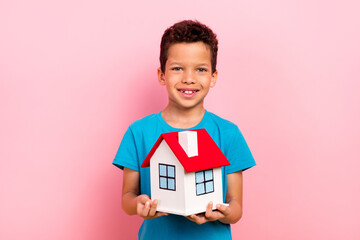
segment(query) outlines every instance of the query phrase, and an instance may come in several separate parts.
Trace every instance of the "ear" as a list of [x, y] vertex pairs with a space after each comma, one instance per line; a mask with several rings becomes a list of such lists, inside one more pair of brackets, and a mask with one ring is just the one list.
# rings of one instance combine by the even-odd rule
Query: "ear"
[[219, 71], [214, 71], [216, 72], [212, 73], [210, 85], [211, 88], [215, 86], [217, 80], [218, 72]]
[[163, 73], [160, 67], [157, 69], [158, 80], [160, 84], [161, 85], [165, 85], [165, 73]]

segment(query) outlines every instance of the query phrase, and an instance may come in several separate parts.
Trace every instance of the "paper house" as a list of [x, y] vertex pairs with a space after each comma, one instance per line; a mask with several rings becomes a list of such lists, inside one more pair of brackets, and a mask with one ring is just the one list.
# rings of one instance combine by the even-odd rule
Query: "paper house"
[[217, 204], [223, 204], [222, 175], [221, 166], [231, 165], [205, 129], [196, 130], [178, 132], [164, 133], [160, 136], [141, 166], [142, 167], [150, 167], [151, 193], [151, 198], [159, 201], [157, 210], [163, 212], [187, 216], [188, 215], [195, 214], [206, 211], [207, 204], [211, 201], [213, 202], [213, 209], [215, 209]]

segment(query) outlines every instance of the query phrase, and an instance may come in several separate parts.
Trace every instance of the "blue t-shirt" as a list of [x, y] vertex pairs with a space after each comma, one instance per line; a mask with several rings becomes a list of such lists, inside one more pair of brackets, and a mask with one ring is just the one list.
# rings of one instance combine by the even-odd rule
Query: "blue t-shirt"
[[[141, 168], [140, 166], [161, 134], [169, 132], [205, 128], [209, 134], [224, 154], [230, 163], [229, 166], [222, 167], [223, 185], [223, 197], [225, 202], [227, 181], [226, 180], [226, 175], [255, 166], [255, 162], [251, 153], [241, 133], [236, 125], [210, 112], [206, 111], [202, 120], [197, 126], [187, 129], [172, 128], [162, 117], [160, 113], [152, 114], [136, 121], [129, 126], [123, 138], [114, 160], [113, 164], [122, 169], [126, 167], [140, 172], [140, 192], [151, 197], [150, 180], [150, 168]], [[168, 216], [161, 217], [154, 219], [145, 220], [139, 230], [139, 239], [147, 240], [160, 239], [158, 240], [178, 239], [215, 240], [219, 239], [224, 240], [231, 239], [231, 234], [230, 225], [215, 221], [199, 225], [182, 216], [169, 214]]]

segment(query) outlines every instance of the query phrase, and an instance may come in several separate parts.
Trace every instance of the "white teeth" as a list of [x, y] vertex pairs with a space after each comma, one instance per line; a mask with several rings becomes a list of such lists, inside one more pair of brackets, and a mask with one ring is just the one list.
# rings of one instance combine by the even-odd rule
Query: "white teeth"
[[197, 90], [186, 90], [180, 89], [178, 90], [182, 93], [189, 94], [193, 94], [199, 91]]
[[192, 90], [179, 90], [182, 92], [186, 94], [192, 94], [196, 92], [196, 90], [190, 91]]

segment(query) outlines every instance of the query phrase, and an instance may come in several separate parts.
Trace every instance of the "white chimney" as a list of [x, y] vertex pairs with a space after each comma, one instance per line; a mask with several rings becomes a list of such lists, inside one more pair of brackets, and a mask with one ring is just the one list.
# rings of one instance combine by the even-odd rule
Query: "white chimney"
[[179, 143], [186, 153], [187, 153], [188, 157], [198, 156], [198, 151], [197, 136], [197, 132], [195, 131], [183, 131], [178, 133], [179, 141]]

